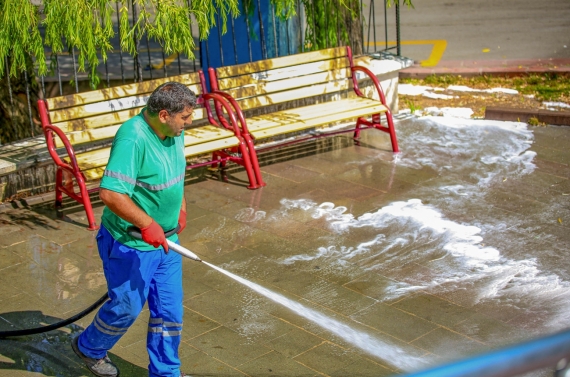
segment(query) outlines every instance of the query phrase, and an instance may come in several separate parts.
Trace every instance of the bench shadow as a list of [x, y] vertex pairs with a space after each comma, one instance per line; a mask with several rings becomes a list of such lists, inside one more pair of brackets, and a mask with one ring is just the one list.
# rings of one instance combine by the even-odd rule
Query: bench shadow
[[[74, 324], [45, 333], [25, 336], [0, 339], [0, 375], [4, 371], [24, 371], [36, 373], [43, 376], [68, 377], [90, 376], [91, 372], [87, 369], [73, 351], [70, 344], [71, 340], [81, 332], [83, 328]], [[25, 328], [32, 328], [57, 323], [63, 319], [45, 315], [39, 311], [30, 311], [0, 313], [0, 331], [10, 331]], [[147, 375], [148, 371], [121, 358], [111, 352], [110, 357], [120, 370], [121, 377], [138, 377]]]

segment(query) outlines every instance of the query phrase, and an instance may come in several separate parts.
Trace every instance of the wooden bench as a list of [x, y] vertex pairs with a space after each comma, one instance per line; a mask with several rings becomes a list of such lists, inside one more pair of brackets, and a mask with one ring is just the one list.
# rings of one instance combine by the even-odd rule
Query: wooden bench
[[[248, 145], [253, 163], [257, 164], [255, 149], [260, 149], [260, 140], [321, 128], [335, 122], [356, 121], [354, 127], [334, 132], [314, 134], [310, 137], [317, 137], [336, 134], [340, 132], [354, 132], [354, 138], [358, 138], [362, 129], [372, 128], [387, 132], [390, 136], [393, 152], [399, 152], [392, 116], [386, 102], [384, 94], [376, 76], [367, 68], [353, 64], [353, 57], [349, 47], [339, 47], [231, 66], [209, 69], [211, 92], [222, 95], [232, 103], [241, 127], [242, 134]], [[368, 98], [362, 93], [358, 85], [357, 72], [361, 72], [372, 80], [378, 99]], [[299, 105], [292, 102], [312, 98], [319, 98], [320, 103], [304, 104]], [[272, 110], [261, 115], [253, 115], [246, 117], [244, 113], [262, 112], [262, 108], [272, 109], [268, 106], [274, 106]], [[380, 123], [382, 113], [386, 120], [386, 127]], [[261, 175], [256, 177], [258, 184], [264, 185]], [[282, 104], [280, 112], [275, 110], [276, 104]], [[218, 108], [218, 113], [224, 109]]]
[[56, 208], [62, 205], [63, 194], [67, 195], [84, 206], [89, 224], [88, 228], [92, 230], [99, 228], [95, 221], [89, 194], [99, 188], [88, 189], [86, 184], [101, 178], [109, 157], [112, 140], [121, 124], [139, 113], [153, 90], [163, 82], [174, 81], [183, 83], [196, 93], [199, 106], [194, 110], [193, 123], [199, 125], [185, 130], [184, 141], [186, 158], [211, 154], [212, 158], [205, 162], [189, 164], [187, 168], [200, 166], [224, 164], [230, 161], [244, 166], [249, 180], [248, 188], [253, 189], [260, 187], [255, 177], [260, 175], [258, 166], [253, 164], [235, 117], [215, 118], [211, 109], [211, 101], [218, 108], [232, 112], [229, 103], [217, 94], [206, 93], [203, 72], [194, 73], [78, 94], [38, 100], [38, 108], [48, 150], [56, 165], [55, 200]]

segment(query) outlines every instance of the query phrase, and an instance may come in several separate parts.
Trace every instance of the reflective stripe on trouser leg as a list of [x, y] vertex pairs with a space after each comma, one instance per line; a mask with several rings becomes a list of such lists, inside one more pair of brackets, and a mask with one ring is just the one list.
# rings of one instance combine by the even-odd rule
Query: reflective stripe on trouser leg
[[136, 319], [145, 304], [152, 278], [160, 263], [162, 251], [141, 252], [115, 241], [107, 230], [101, 225], [97, 238], [99, 253], [103, 263], [104, 274], [107, 280], [107, 286], [110, 299], [100, 308], [94, 320], [80, 336], [79, 341], [79, 348], [86, 356], [98, 359], [103, 358], [133, 323]]
[[183, 315], [182, 264], [182, 256], [175, 252], [171, 251], [167, 254], [163, 254], [163, 258], [155, 273], [150, 285], [148, 303], [150, 315], [147, 339], [147, 347], [150, 359], [149, 372], [149, 377], [180, 377], [180, 361], [178, 355], [178, 349], [181, 337]]

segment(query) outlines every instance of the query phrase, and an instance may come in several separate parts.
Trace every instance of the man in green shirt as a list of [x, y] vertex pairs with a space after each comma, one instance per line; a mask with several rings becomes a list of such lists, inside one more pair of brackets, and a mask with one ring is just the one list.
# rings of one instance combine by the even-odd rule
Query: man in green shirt
[[[158, 87], [148, 99], [147, 106], [136, 116], [124, 123], [119, 129], [114, 139], [109, 161], [100, 186], [100, 198], [105, 204], [100, 231], [96, 237], [108, 287], [109, 300], [101, 307], [90, 326], [72, 341], [72, 348], [96, 376], [115, 377], [120, 373], [106, 354], [134, 322], [148, 300], [150, 314], [147, 339], [150, 377], [175, 377], [186, 376], [180, 369], [178, 350], [181, 335], [183, 314], [182, 269], [182, 256], [176, 252], [169, 253], [165, 233], [179, 227], [168, 239], [178, 243], [178, 234], [186, 226], [186, 203], [184, 199], [184, 180], [186, 163], [184, 153], [184, 127], [191, 125], [193, 109], [196, 105], [196, 95], [181, 83], [169, 82]], [[136, 239], [128, 234], [127, 229], [133, 225], [141, 230], [142, 240]]]

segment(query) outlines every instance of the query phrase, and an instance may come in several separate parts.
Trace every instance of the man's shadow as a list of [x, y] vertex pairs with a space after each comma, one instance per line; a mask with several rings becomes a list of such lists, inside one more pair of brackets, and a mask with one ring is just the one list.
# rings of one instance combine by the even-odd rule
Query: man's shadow
[[[70, 324], [62, 328], [45, 333], [0, 339], [0, 375], [3, 370], [24, 371], [34, 372], [44, 376], [65, 377], [91, 376], [92, 374], [75, 354], [71, 348], [70, 341], [84, 329], [74, 324]], [[17, 311], [19, 312], [0, 313], [0, 332], [40, 327], [56, 323], [63, 319], [45, 315], [38, 311]], [[111, 353], [110, 357], [119, 369], [121, 377], [138, 377], [148, 375], [148, 371]]]

